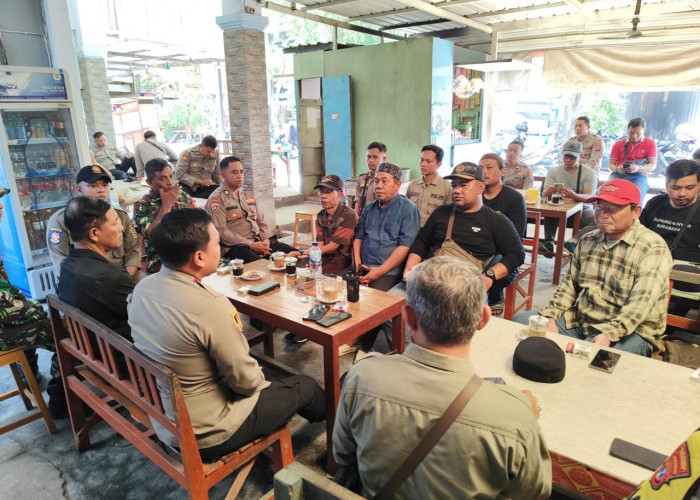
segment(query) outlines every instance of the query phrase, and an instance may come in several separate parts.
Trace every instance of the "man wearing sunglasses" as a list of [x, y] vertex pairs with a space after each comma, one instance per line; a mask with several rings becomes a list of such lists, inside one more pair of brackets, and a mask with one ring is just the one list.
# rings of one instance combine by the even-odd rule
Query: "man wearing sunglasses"
[[[602, 345], [647, 356], [662, 348], [661, 336], [666, 328], [666, 305], [668, 297], [671, 256], [665, 241], [657, 234], [643, 226], [638, 220], [641, 212], [639, 189], [628, 180], [615, 179], [605, 183], [597, 196], [587, 199], [588, 204], [594, 202], [597, 229], [583, 236], [574, 252], [569, 272], [555, 294], [549, 305], [539, 310], [539, 314], [549, 318], [549, 330]], [[530, 312], [516, 314], [512, 320], [526, 324]]]

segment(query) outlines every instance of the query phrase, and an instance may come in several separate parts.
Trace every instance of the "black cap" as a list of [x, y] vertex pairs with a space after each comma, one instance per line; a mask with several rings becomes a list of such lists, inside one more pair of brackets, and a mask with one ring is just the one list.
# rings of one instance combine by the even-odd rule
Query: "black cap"
[[99, 180], [104, 180], [108, 183], [111, 183], [112, 180], [108, 173], [101, 167], [98, 165], [92, 165], [81, 168], [77, 175], [76, 179], [76, 183], [85, 182], [89, 184], [93, 184]]
[[323, 177], [318, 185], [316, 185], [314, 189], [318, 189], [322, 187], [326, 187], [334, 190], [342, 192], [343, 190], [343, 182], [338, 175], [330, 174]]
[[477, 164], [469, 162], [462, 162], [455, 167], [450, 175], [443, 177], [447, 180], [456, 179], [472, 179], [484, 182], [484, 177], [482, 168]]
[[544, 337], [528, 337], [520, 342], [516, 348], [513, 355], [513, 370], [519, 375], [527, 379], [538, 382], [549, 383], [557, 383], [564, 379], [566, 366], [566, 362], [564, 353], [560, 347], [553, 341]]

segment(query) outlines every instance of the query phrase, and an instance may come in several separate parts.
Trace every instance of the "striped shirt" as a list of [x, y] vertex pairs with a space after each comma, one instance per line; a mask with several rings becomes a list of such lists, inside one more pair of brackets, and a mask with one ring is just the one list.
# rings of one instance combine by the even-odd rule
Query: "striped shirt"
[[600, 229], [587, 234], [580, 240], [573, 256], [569, 272], [547, 307], [540, 309], [541, 315], [557, 319], [564, 313], [567, 328], [582, 327], [586, 337], [603, 333], [614, 343], [633, 333], [640, 335], [656, 351], [663, 350], [661, 338], [666, 326], [666, 309], [669, 286], [669, 277], [672, 261], [667, 245], [661, 237], [635, 220], [631, 228], [618, 241], [608, 242]]
[[337, 243], [340, 247], [333, 253], [338, 253], [346, 257], [350, 257], [351, 246], [359, 216], [354, 211], [341, 202], [332, 216], [329, 216], [327, 210], [323, 209], [317, 214], [317, 240], [321, 245], [326, 245], [332, 242]]

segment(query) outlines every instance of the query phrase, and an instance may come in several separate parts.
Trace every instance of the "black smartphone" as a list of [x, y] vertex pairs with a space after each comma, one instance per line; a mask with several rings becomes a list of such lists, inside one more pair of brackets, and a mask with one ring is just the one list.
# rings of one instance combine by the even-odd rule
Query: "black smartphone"
[[251, 286], [248, 292], [251, 295], [259, 296], [280, 287], [280, 283], [276, 281], [268, 281], [261, 284], [255, 286]]
[[654, 471], [666, 460], [666, 456], [654, 451], [621, 439], [615, 438], [612, 443], [609, 451], [610, 455], [627, 461], [648, 469]]
[[315, 322], [319, 320], [329, 311], [330, 307], [328, 305], [320, 304], [315, 306], [305, 313], [302, 317], [303, 320], [308, 321], [313, 321]]
[[336, 313], [316, 321], [316, 323], [324, 327], [330, 327], [353, 316], [349, 313], [345, 312], [340, 312]]
[[589, 365], [589, 367], [611, 374], [620, 358], [620, 354], [609, 351], [603, 349], [599, 349], [599, 350]]

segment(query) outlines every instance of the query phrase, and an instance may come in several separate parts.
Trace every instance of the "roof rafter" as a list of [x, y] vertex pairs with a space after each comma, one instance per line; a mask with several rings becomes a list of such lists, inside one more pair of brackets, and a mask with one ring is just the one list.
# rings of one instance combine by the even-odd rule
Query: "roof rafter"
[[[395, 0], [395, 1], [445, 19], [470, 27], [483, 31], [487, 33], [491, 33], [493, 29], [489, 25], [472, 20], [467, 17], [456, 14], [443, 8], [436, 7], [434, 4], [427, 3], [422, 0]], [[452, 3], [448, 1], [448, 5]]]

